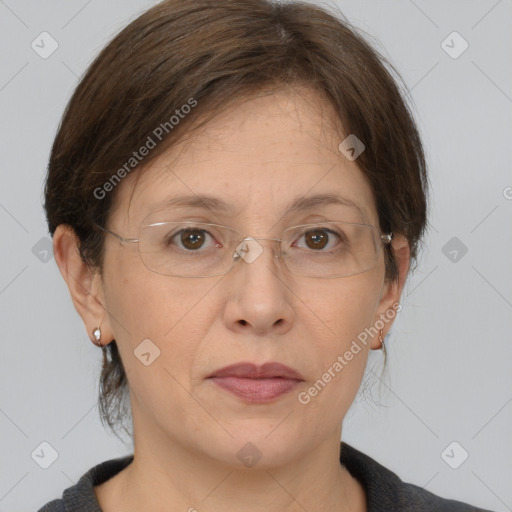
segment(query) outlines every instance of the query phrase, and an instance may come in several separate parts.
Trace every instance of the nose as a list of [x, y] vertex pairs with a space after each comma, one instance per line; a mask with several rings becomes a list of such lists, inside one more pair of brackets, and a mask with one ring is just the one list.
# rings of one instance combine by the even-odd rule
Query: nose
[[278, 259], [280, 255], [279, 240], [274, 238], [257, 238], [247, 237], [236, 248], [234, 257], [237, 262], [232, 270], [232, 274], [229, 278], [229, 299], [225, 310], [227, 326], [238, 333], [251, 331], [258, 335], [267, 335], [278, 330], [280, 334], [288, 331], [292, 326], [294, 315], [294, 310], [291, 303], [293, 295], [285, 282], [285, 277], [279, 264]]

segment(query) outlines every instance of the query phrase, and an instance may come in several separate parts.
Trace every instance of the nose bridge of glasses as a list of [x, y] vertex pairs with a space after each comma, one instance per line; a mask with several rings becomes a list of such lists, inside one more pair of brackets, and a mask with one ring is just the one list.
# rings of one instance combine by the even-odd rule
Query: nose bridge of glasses
[[273, 252], [273, 256], [277, 259], [280, 255], [280, 245], [281, 239], [269, 237], [257, 237], [245, 236], [237, 245], [233, 254], [233, 259], [236, 261], [243, 258], [248, 264], [253, 262], [264, 252], [264, 244], [259, 242], [264, 240], [272, 242], [270, 246]]

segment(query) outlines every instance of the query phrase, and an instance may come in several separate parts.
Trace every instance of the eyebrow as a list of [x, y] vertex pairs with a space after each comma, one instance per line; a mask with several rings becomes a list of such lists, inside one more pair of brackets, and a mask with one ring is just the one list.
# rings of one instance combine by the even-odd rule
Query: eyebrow
[[[367, 213], [363, 208], [351, 199], [335, 194], [324, 193], [305, 197], [297, 197], [287, 208], [284, 214], [287, 214], [310, 210], [329, 205], [341, 205], [353, 208], [359, 212], [366, 221], [368, 217]], [[163, 207], [191, 207], [207, 209], [215, 212], [234, 215], [236, 212], [234, 206], [217, 197], [209, 195], [184, 195], [171, 198], [158, 204], [158, 208]]]

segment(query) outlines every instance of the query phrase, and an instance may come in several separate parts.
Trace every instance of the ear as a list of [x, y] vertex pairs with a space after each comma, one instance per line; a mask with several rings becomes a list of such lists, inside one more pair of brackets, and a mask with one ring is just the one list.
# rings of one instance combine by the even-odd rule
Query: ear
[[98, 326], [101, 330], [101, 338], [100, 343], [104, 346], [114, 339], [105, 304], [103, 285], [101, 274], [88, 266], [83, 260], [79, 252], [79, 240], [71, 226], [62, 224], [57, 227], [53, 237], [53, 245], [54, 257], [61, 273], [68, 286], [75, 308], [83, 320], [87, 333], [91, 341], [96, 345], [96, 341], [93, 332]]
[[[392, 247], [398, 267], [398, 279], [393, 281], [385, 281], [374, 320], [373, 325], [377, 327], [378, 332], [382, 326], [382, 337], [384, 338], [389, 331], [392, 325], [399, 307], [399, 303], [406, 279], [410, 266], [410, 248], [407, 239], [401, 235], [393, 236], [392, 243]], [[372, 339], [372, 349], [381, 349], [378, 335]]]

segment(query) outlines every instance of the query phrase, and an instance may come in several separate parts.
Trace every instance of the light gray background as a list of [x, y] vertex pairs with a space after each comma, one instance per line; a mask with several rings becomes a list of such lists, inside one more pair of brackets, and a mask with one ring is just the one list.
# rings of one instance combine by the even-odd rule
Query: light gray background
[[[364, 397], [359, 396], [344, 422], [343, 438], [405, 479], [438, 494], [497, 511], [512, 511], [512, 228], [512, 175], [510, 164], [512, 140], [511, 1], [339, 0], [338, 6], [355, 25], [370, 33], [396, 66], [409, 86], [428, 154], [433, 192], [431, 227], [417, 271], [411, 277], [402, 300], [404, 306], [388, 339], [389, 367], [382, 384], [371, 372], [380, 374], [382, 354], [372, 352], [367, 373], [372, 386]], [[33, 511], [59, 495], [93, 465], [133, 451], [103, 430], [96, 408], [101, 351], [92, 345], [75, 310], [51, 253], [45, 264], [45, 244], [49, 244], [42, 206], [42, 188], [50, 147], [66, 102], [89, 62], [120, 28], [155, 1], [50, 0], [46, 1], [0, 0], [0, 48], [1, 168], [0, 211], [1, 240], [0, 263], [0, 301], [2, 340], [0, 384], [0, 511]], [[60, 456], [48, 469], [42, 469], [30, 456], [43, 440], [51, 444]], [[40, 57], [30, 45], [45, 30], [58, 42], [58, 48], [47, 60]], [[441, 454], [455, 440], [470, 454], [458, 469], [451, 469]], [[470, 44], [467, 50], [455, 60], [440, 45], [455, 30]], [[442, 249], [453, 236], [467, 247], [467, 253], [454, 262], [453, 246]], [[459, 40], [447, 40], [453, 52], [461, 48]]]

